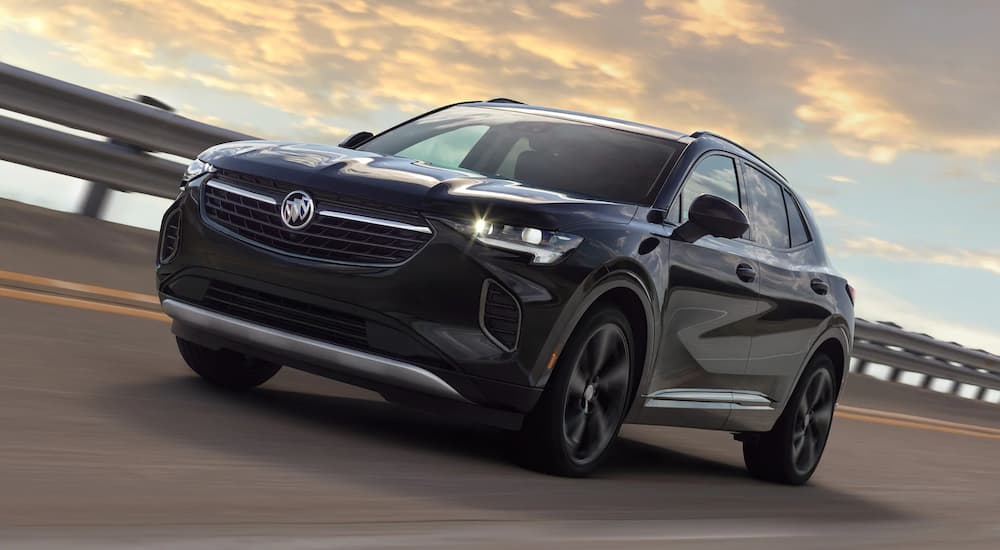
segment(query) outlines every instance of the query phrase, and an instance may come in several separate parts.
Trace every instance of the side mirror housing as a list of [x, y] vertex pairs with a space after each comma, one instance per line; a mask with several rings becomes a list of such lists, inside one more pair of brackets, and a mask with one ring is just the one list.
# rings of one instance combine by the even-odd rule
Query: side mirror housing
[[362, 132], [357, 132], [349, 136], [338, 144], [339, 147], [350, 149], [353, 149], [375, 135], [371, 132], [367, 131], [360, 131]]
[[723, 238], [733, 239], [738, 238], [745, 234], [749, 227], [749, 222], [744, 212], [737, 206], [726, 200], [716, 196], [704, 194], [696, 198], [689, 208], [687, 221], [675, 230], [674, 235], [679, 239], [689, 242], [693, 242], [705, 235], [710, 235]]

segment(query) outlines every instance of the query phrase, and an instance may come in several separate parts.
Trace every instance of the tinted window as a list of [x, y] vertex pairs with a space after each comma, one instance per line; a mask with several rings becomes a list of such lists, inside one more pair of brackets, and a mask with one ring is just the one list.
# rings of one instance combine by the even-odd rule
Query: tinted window
[[481, 125], [467, 126], [438, 134], [418, 142], [396, 153], [397, 156], [421, 160], [439, 166], [450, 168], [459, 168], [472, 149], [479, 141], [489, 128]]
[[688, 177], [681, 190], [679, 201], [675, 201], [680, 211], [680, 222], [682, 223], [688, 219], [688, 211], [692, 202], [699, 196], [703, 194], [713, 195], [727, 200], [735, 205], [740, 206], [740, 197], [734, 160], [729, 157], [718, 155], [714, 155], [702, 159]]
[[751, 210], [749, 216], [752, 225], [754, 229], [757, 241], [764, 245], [776, 248], [788, 248], [790, 244], [788, 218], [781, 185], [751, 166], [747, 166], [747, 188], [751, 197]]
[[539, 112], [508, 108], [457, 106], [429, 115], [373, 138], [358, 149], [389, 155], [404, 156], [451, 168], [461, 168], [488, 176], [514, 180], [534, 187], [626, 203], [649, 203], [656, 194], [658, 176], [680, 148], [677, 142], [581, 122], [566, 120]]
[[792, 195], [785, 190], [784, 196], [789, 225], [791, 244], [794, 247], [809, 242], [811, 238], [800, 209]]

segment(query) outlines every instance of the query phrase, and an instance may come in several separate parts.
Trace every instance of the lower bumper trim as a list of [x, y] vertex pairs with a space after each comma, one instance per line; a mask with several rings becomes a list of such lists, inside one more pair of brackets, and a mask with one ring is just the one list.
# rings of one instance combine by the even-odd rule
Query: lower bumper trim
[[172, 318], [203, 330], [276, 353], [342, 370], [351, 375], [421, 392], [427, 394], [463, 402], [469, 402], [455, 388], [433, 373], [419, 366], [389, 358], [360, 351], [252, 323], [172, 299], [165, 299], [162, 303], [163, 311]]

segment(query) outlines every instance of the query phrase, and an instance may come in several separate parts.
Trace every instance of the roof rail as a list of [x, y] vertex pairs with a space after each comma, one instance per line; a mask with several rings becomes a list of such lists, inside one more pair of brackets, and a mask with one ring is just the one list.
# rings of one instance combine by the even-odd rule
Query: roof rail
[[502, 97], [498, 97], [491, 99], [487, 100], [486, 103], [503, 103], [522, 104], [526, 104], [520, 101], [508, 98]]
[[696, 139], [702, 137], [711, 137], [728, 143], [743, 150], [748, 154], [783, 178], [787, 180], [784, 175], [773, 166], [751, 150], [733, 140], [712, 132], [703, 130], [700, 130], [689, 134], [689, 137]]

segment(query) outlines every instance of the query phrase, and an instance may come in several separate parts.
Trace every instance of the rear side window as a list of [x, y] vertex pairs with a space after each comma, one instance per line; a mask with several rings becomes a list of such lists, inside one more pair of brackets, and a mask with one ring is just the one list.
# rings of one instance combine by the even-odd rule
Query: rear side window
[[789, 222], [784, 197], [784, 190], [782, 186], [766, 175], [751, 166], [747, 166], [747, 188], [751, 197], [750, 220], [755, 232], [757, 241], [761, 244], [774, 248], [790, 248]]
[[689, 175], [683, 186], [679, 197], [674, 202], [668, 215], [669, 220], [676, 220], [682, 223], [688, 220], [688, 211], [692, 202], [699, 196], [705, 194], [713, 195], [724, 199], [738, 206], [740, 205], [740, 196], [736, 173], [735, 163], [732, 158], [720, 155], [712, 155], [701, 160]]
[[789, 227], [791, 246], [794, 247], [807, 243], [811, 240], [809, 232], [805, 223], [803, 215], [797, 203], [790, 193], [786, 190], [784, 194], [787, 215], [789, 222]]

